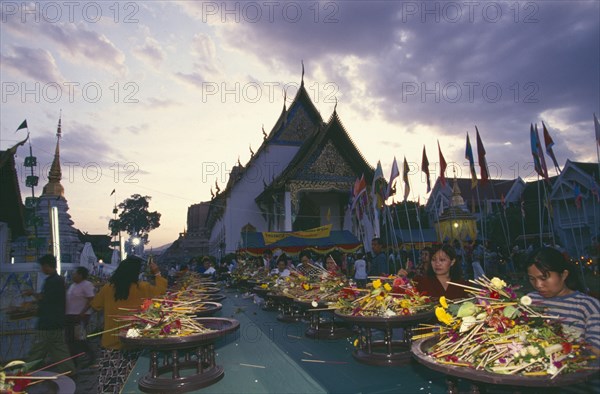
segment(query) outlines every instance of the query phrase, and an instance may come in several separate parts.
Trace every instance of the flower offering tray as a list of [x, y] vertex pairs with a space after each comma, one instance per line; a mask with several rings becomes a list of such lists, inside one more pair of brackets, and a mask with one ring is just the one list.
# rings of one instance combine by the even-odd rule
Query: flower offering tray
[[305, 332], [305, 336], [314, 339], [335, 339], [346, 338], [353, 335], [353, 331], [349, 329], [345, 323], [340, 319], [336, 320], [336, 316], [334, 313], [335, 309], [327, 309], [328, 305], [324, 303], [319, 302], [316, 307], [312, 305], [312, 302], [296, 300], [296, 304], [309, 315], [309, 326]]
[[153, 338], [128, 338], [122, 333], [119, 340], [127, 347], [150, 349], [150, 368], [148, 374], [138, 381], [138, 386], [141, 391], [151, 393], [183, 393], [206, 387], [220, 380], [224, 375], [224, 369], [215, 363], [215, 342], [220, 338], [239, 329], [239, 322], [233, 319], [208, 317], [195, 319], [199, 324], [214, 331], [179, 337]]
[[196, 317], [208, 317], [214, 315], [214, 314], [222, 309], [222, 304], [215, 302], [204, 302], [203, 305], [205, 308], [202, 310], [195, 312]]
[[[598, 375], [599, 370], [597, 365], [596, 368], [572, 373], [560, 374], [552, 379], [548, 375], [536, 376], [529, 376], [506, 374], [495, 373], [480, 369], [477, 370], [473, 368], [439, 363], [427, 354], [428, 349], [435, 344], [438, 338], [425, 338], [413, 342], [411, 346], [411, 350], [416, 361], [433, 370], [443, 373], [452, 378], [461, 378], [476, 383], [511, 386], [518, 387], [537, 387], [537, 388], [566, 386], [581, 383]], [[448, 393], [457, 392], [452, 390], [453, 379], [448, 379]]]
[[226, 297], [225, 295], [219, 294], [198, 294], [198, 298], [206, 302], [219, 302], [223, 301]]
[[300, 322], [304, 318], [304, 314], [295, 304], [293, 299], [284, 295], [269, 293], [266, 295], [277, 305], [280, 312], [278, 316], [277, 315], [277, 320], [286, 323]]
[[[371, 365], [384, 366], [390, 366], [405, 365], [411, 362], [412, 358], [411, 349], [410, 345], [412, 333], [411, 329], [419, 324], [432, 320], [434, 316], [434, 312], [430, 311], [409, 315], [385, 317], [371, 316], [355, 316], [344, 314], [336, 310], [335, 315], [359, 327], [358, 347], [353, 353], [353, 357], [359, 362]], [[383, 340], [377, 340], [373, 338], [373, 330], [379, 330], [383, 331]], [[394, 329], [402, 329], [402, 337], [398, 339], [394, 339]]]

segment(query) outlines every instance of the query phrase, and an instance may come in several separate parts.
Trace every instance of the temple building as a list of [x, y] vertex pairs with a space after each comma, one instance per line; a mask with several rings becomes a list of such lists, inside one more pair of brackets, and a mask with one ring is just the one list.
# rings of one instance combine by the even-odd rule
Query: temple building
[[210, 232], [209, 254], [219, 257], [236, 250], [243, 246], [242, 232], [264, 232], [301, 231], [329, 225], [331, 230], [351, 234], [353, 223], [348, 211], [350, 192], [357, 178], [364, 177], [368, 185], [372, 182], [374, 170], [365, 160], [346, 131], [335, 109], [326, 123], [308, 95], [302, 80], [298, 91], [288, 109], [284, 103], [282, 112], [269, 133], [263, 132], [264, 138], [260, 146], [245, 165], [239, 163], [232, 169], [225, 189], [221, 191], [217, 188], [217, 193], [211, 201], [206, 224]]
[[33, 243], [25, 237], [17, 238], [13, 245], [15, 263], [24, 262], [35, 262], [38, 256], [48, 253], [53, 253], [51, 222], [50, 216], [53, 207], [57, 207], [61, 263], [79, 264], [79, 255], [83, 247], [78, 235], [78, 231], [73, 226], [73, 222], [69, 213], [69, 206], [64, 194], [64, 188], [61, 183], [62, 175], [60, 160], [61, 119], [59, 119], [57, 130], [57, 139], [54, 156], [48, 176], [48, 182], [43, 188], [42, 195], [35, 200], [35, 217], [39, 218], [36, 228], [29, 238], [34, 237], [40, 242]]

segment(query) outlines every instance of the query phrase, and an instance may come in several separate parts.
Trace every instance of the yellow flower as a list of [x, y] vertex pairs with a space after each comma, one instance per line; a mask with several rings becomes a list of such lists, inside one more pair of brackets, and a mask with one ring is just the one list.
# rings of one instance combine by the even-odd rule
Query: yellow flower
[[384, 299], [384, 297], [382, 296], [377, 296], [375, 297], [377, 301], [383, 301]]
[[453, 320], [452, 315], [448, 314], [445, 309], [441, 307], [436, 307], [435, 312], [435, 314], [439, 321], [446, 324], [446, 325], [450, 325], [451, 324]]
[[378, 289], [382, 284], [380, 280], [378, 279], [372, 282], [373, 286], [374, 289]]
[[388, 292], [390, 292], [392, 289], [392, 287], [387, 283], [384, 284], [384, 289]]
[[449, 308], [448, 307], [447, 301], [445, 297], [446, 296], [441, 296], [439, 300], [440, 305], [445, 309]]
[[400, 306], [403, 308], [408, 308], [410, 306], [410, 302], [409, 301], [404, 299], [400, 302]]
[[158, 302], [156, 302], [153, 304], [154, 308], [159, 308], [161, 304]]
[[263, 289], [264, 289], [268, 288], [268, 284], [264, 283], [259, 286]]
[[306, 283], [305, 283], [302, 285], [305, 290], [310, 290], [310, 285]]
[[355, 339], [353, 343], [354, 347], [357, 347], [358, 345], [358, 339]]
[[495, 278], [492, 278], [490, 282], [491, 282], [492, 287], [493, 287], [498, 290], [500, 290], [507, 286], [506, 282], [497, 277], [493, 277]]

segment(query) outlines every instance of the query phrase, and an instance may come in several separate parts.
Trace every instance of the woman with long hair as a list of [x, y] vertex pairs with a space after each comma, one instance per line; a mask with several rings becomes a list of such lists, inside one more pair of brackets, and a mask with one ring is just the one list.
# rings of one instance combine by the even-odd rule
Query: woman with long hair
[[138, 280], [143, 261], [140, 257], [132, 256], [122, 261], [109, 279], [109, 283], [105, 284], [91, 302], [91, 306], [96, 310], [103, 310], [104, 320], [104, 331], [101, 342], [102, 349], [98, 390], [99, 393], [118, 393], [128, 376], [140, 352], [123, 351], [118, 335], [118, 327], [123, 324], [115, 321], [115, 316], [125, 314], [121, 308], [135, 309], [140, 307], [144, 299], [155, 297], [166, 292], [167, 280], [161, 276], [159, 268], [153, 261], [149, 265], [150, 272], [155, 276], [155, 284]]
[[432, 246], [430, 268], [426, 271], [424, 275], [416, 277], [413, 279], [416, 284], [417, 290], [433, 297], [439, 297], [444, 296], [449, 299], [467, 298], [467, 294], [463, 287], [453, 285], [447, 282], [452, 282], [464, 284], [462, 277], [462, 269], [459, 263], [457, 263], [457, 256], [455, 248], [448, 244]]

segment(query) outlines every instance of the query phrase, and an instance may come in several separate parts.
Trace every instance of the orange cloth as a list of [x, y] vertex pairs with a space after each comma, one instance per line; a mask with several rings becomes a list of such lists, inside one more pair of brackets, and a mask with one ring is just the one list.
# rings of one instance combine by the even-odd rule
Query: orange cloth
[[[156, 285], [151, 285], [150, 283], [141, 281], [136, 284], [132, 284], [129, 290], [129, 296], [127, 300], [121, 300], [115, 301], [114, 296], [114, 286], [109, 283], [105, 284], [91, 302], [91, 306], [96, 310], [104, 310], [104, 330], [110, 330], [126, 323], [114, 321], [114, 315], [124, 315], [128, 313], [118, 308], [128, 308], [133, 309], [141, 307], [144, 299], [158, 296], [165, 293], [167, 288], [167, 280], [160, 276], [156, 276]], [[101, 346], [107, 349], [121, 349], [122, 345], [118, 337], [118, 330], [113, 330], [102, 334]]]

